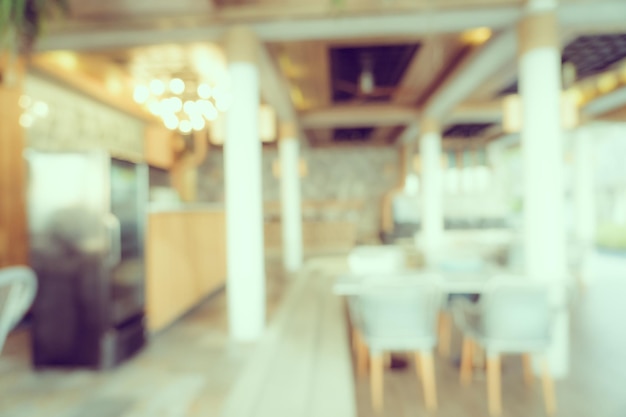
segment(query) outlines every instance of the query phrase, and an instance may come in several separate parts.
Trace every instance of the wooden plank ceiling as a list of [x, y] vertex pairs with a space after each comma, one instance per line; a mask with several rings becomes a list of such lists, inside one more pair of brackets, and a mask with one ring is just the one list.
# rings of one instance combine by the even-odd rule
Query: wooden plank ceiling
[[[383, 124], [384, 115], [369, 123], [367, 117], [354, 117], [355, 123], [321, 123], [305, 131], [312, 146], [365, 145], [386, 146], [396, 143], [407, 123], [397, 119], [400, 112], [406, 120], [414, 110], [416, 115], [448, 77], [453, 76], [467, 57], [480, 48], [480, 43], [469, 42], [459, 33], [433, 34], [378, 38], [277, 42], [266, 45], [281, 75], [285, 78], [293, 105], [300, 116], [332, 114], [336, 122], [339, 115], [373, 112], [384, 108], [389, 119]], [[71, 12], [69, 27], [105, 27], [109, 29], [156, 27], [193, 27], [199, 20], [224, 24], [239, 22], [278, 21], [285, 18], [338, 16], [345, 15], [374, 16], [378, 14], [397, 14], [406, 11], [459, 10], [505, 6], [521, 7], [525, 0], [379, 0], [179, 0], [175, 2], [168, 0], [68, 0]], [[105, 83], [109, 73], [118, 71], [135, 80], [142, 77], [137, 72], [149, 66], [146, 78], [159, 72], [183, 78], [192, 84], [199, 71], [186, 56], [190, 49], [204, 47], [200, 44], [183, 46], [164, 45], [123, 50], [81, 54], [82, 72]], [[626, 34], [587, 35], [576, 32], [567, 40], [562, 61], [572, 63], [577, 70], [579, 79], [607, 70], [626, 59]], [[505, 68], [493, 69], [493, 76], [459, 105], [469, 109], [498, 107], [502, 94], [517, 92], [517, 65], [512, 58]], [[457, 120], [458, 125], [446, 126], [446, 136], [453, 139], [491, 136], [493, 131], [492, 120]], [[137, 64], [139, 58], [149, 55], [157, 58], [150, 63]], [[484, 40], [500, 34], [490, 32]]]
[[[288, 82], [294, 104], [299, 112], [304, 113], [340, 106], [343, 110], [351, 106], [356, 108], [385, 104], [416, 106], [422, 104], [451, 66], [465, 53], [466, 49], [456, 35], [442, 35], [426, 38], [366, 39], [336, 42], [295, 42], [270, 44], [270, 49], [281, 70]], [[314, 146], [327, 146], [341, 144], [388, 145], [394, 143], [404, 128], [401, 124], [381, 127], [374, 125], [360, 125], [330, 129], [316, 129], [306, 132]], [[361, 80], [367, 72], [372, 76], [372, 89], [363, 86]]]

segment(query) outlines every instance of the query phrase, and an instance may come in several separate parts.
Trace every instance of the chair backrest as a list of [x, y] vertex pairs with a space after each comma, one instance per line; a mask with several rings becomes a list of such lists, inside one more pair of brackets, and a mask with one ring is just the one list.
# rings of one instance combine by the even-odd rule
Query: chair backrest
[[437, 261], [435, 269], [445, 273], [477, 273], [485, 271], [488, 266], [487, 261], [483, 258], [477, 255], [463, 254], [459, 254], [451, 257], [443, 257]]
[[12, 267], [8, 268], [0, 269], [0, 352], [1, 352], [8, 333], [17, 325], [32, 303], [36, 292], [37, 284], [36, 276], [30, 268], [24, 267]]
[[524, 277], [499, 277], [493, 279], [489, 284], [481, 300], [483, 319], [483, 329], [486, 339], [509, 344], [522, 343], [546, 343], [550, 339], [553, 315], [550, 302], [549, 287], [544, 284], [530, 281]]
[[[368, 339], [391, 340], [397, 340], [400, 344], [403, 340], [420, 338], [435, 341], [437, 313], [441, 303], [441, 296], [438, 287], [426, 277], [422, 277], [416, 274], [415, 279], [424, 282], [409, 286], [397, 286], [397, 287], [381, 285], [380, 289], [358, 296], [357, 303], [361, 316], [363, 329]], [[386, 281], [392, 281], [394, 277], [390, 276]]]
[[405, 269], [406, 262], [404, 250], [400, 247], [394, 246], [361, 246], [352, 250], [348, 256], [348, 263], [350, 272], [357, 275], [370, 274], [384, 274], [397, 272]]

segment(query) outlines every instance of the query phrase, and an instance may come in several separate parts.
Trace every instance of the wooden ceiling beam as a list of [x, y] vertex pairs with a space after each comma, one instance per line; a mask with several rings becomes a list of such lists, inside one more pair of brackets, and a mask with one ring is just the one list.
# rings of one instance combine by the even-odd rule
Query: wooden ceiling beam
[[234, 6], [230, 14], [223, 9], [207, 16], [193, 17], [183, 20], [137, 21], [105, 22], [99, 25], [97, 21], [70, 23], [50, 27], [49, 33], [38, 42], [37, 50], [90, 50], [122, 48], [162, 43], [215, 41], [220, 38], [232, 23], [247, 24], [254, 30], [262, 41], [270, 42], [287, 41], [353, 39], [369, 37], [412, 36], [459, 32], [480, 26], [502, 29], [512, 25], [519, 18], [521, 11], [517, 6], [451, 9], [426, 12], [422, 10], [410, 12], [396, 13], [387, 9], [386, 13], [360, 14], [350, 15], [334, 11], [323, 14], [301, 13], [307, 8], [299, 3], [273, 6], [264, 5], [262, 9], [266, 15], [251, 15], [246, 19], [235, 17], [235, 12], [245, 10], [244, 6]]
[[481, 47], [477, 47], [465, 56], [448, 76], [433, 93], [426, 102], [424, 108], [423, 117], [442, 122], [446, 121], [451, 112], [494, 73], [506, 63], [515, 59], [516, 53], [517, 38], [515, 30], [511, 29], [494, 37]]
[[[303, 128], [308, 129], [337, 128], [362, 127], [370, 126], [385, 127], [404, 125], [409, 125], [419, 120], [423, 113], [417, 107], [395, 104], [371, 104], [367, 105], [340, 105], [300, 113], [300, 120]], [[447, 119], [449, 124], [456, 123], [497, 123], [501, 121], [502, 114], [499, 102], [489, 102], [485, 103], [467, 103], [454, 110]]]
[[[47, 34], [38, 44], [39, 50], [91, 50], [120, 48], [163, 43], [215, 41], [220, 38], [228, 27], [234, 23], [248, 24], [263, 41], [333, 40], [354, 38], [427, 35], [458, 32], [477, 27], [489, 27], [496, 30], [511, 28], [523, 13], [519, 6], [484, 7], [432, 10], [426, 12], [422, 6], [419, 10], [399, 12], [386, 6], [383, 13], [358, 13], [353, 10], [342, 11], [332, 7], [330, 2], [325, 2], [322, 11], [309, 10], [307, 4], [299, 3], [255, 6], [234, 6], [219, 9], [207, 16], [203, 14], [181, 18], [167, 16], [151, 19], [143, 18], [139, 20], [64, 22], [51, 26]], [[600, 30], [626, 30], [626, 2], [618, 0], [605, 2], [567, 3], [560, 4], [558, 13], [561, 25], [587, 31]]]
[[[407, 67], [397, 88], [391, 98], [393, 104], [413, 105], [414, 106], [422, 101], [427, 93], [430, 85], [434, 84], [440, 75], [454, 60], [461, 48], [456, 35], [440, 35], [424, 39], [421, 46]], [[375, 140], [386, 140], [393, 132], [392, 127], [379, 127], [372, 134]]]
[[489, 123], [500, 124], [502, 121], [502, 106], [500, 100], [495, 100], [493, 101], [478, 103], [465, 103], [456, 107], [448, 119], [448, 124], [457, 123], [465, 123], [469, 124], [476, 123]]
[[282, 74], [278, 69], [275, 63], [265, 45], [259, 42], [258, 53], [258, 64], [260, 80], [261, 96], [266, 102], [274, 108], [281, 122], [290, 123], [295, 124], [299, 130], [298, 118], [289, 94], [289, 89], [287, 83]]
[[405, 125], [419, 118], [419, 112], [411, 106], [384, 104], [379, 105], [339, 105], [317, 110], [309, 111], [301, 113], [300, 118], [303, 127], [308, 129], [331, 128], [361, 127], [370, 126], [390, 126]]
[[588, 103], [582, 110], [584, 116], [592, 118], [601, 118], [606, 115], [616, 111], [626, 106], [626, 87], [622, 87], [612, 92], [597, 98]]
[[623, 123], [626, 122], [626, 104], [622, 107], [614, 110], [601, 115], [595, 117], [596, 120], [606, 121], [613, 122], [619, 122]]
[[177, 14], [180, 15], [187, 15], [199, 13], [209, 13], [215, 11], [216, 7], [211, 0], [179, 0], [175, 1], [167, 0], [136, 0], [132, 1], [118, 0], [109, 0], [105, 1], [97, 0], [68, 0], [69, 9], [73, 18], [96, 19], [100, 20], [113, 19], [127, 19], [135, 17], [140, 17]]
[[[42, 74], [58, 81], [88, 96], [105, 104], [146, 122], [151, 123], [159, 120], [143, 107], [135, 103], [132, 97], [132, 90], [129, 94], [130, 89], [124, 88], [117, 94], [112, 92], [107, 88], [106, 83], [87, 76], [80, 68], [70, 69], [61, 65], [52, 57], [43, 54], [32, 56], [29, 63], [31, 71]], [[118, 76], [123, 73], [120, 69]]]

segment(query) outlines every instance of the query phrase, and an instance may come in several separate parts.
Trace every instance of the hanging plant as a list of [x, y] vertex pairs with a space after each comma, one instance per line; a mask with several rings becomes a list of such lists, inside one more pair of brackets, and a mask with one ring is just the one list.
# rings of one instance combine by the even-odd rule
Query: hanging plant
[[40, 36], [45, 19], [68, 12], [67, 0], [0, 0], [0, 59], [4, 54], [6, 59], [4, 68], [0, 68], [0, 84], [12, 85], [15, 81], [15, 64], [19, 55], [28, 56], [32, 51], [36, 40]]
[[41, 33], [44, 20], [68, 11], [67, 0], [0, 0], [0, 47], [2, 52], [8, 51], [14, 53], [27, 54], [31, 52], [35, 42]]

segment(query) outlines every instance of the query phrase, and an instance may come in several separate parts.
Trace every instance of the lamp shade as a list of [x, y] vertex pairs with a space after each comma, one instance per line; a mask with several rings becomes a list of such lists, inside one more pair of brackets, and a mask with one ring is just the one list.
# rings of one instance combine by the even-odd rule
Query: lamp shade
[[261, 105], [259, 112], [259, 133], [260, 137], [263, 142], [272, 142], [276, 140], [277, 134], [277, 118], [276, 113], [272, 107], [267, 105]]
[[[505, 97], [502, 102], [503, 108], [503, 130], [507, 133], [516, 133], [521, 131], [523, 123], [522, 101], [520, 95], [514, 94]], [[579, 122], [579, 114], [577, 92], [574, 90], [568, 90], [561, 93], [561, 124], [564, 129], [568, 130], [576, 127]]]
[[507, 133], [512, 133], [519, 132], [522, 127], [522, 108], [520, 96], [516, 94], [506, 96], [503, 100], [503, 130]]
[[[277, 118], [275, 110], [271, 106], [263, 105], [259, 109], [259, 136], [261, 141], [266, 142], [272, 142], [276, 140], [277, 136]], [[226, 120], [225, 115], [221, 114], [210, 123], [210, 140], [213, 145], [221, 145], [224, 143], [226, 136]]]

